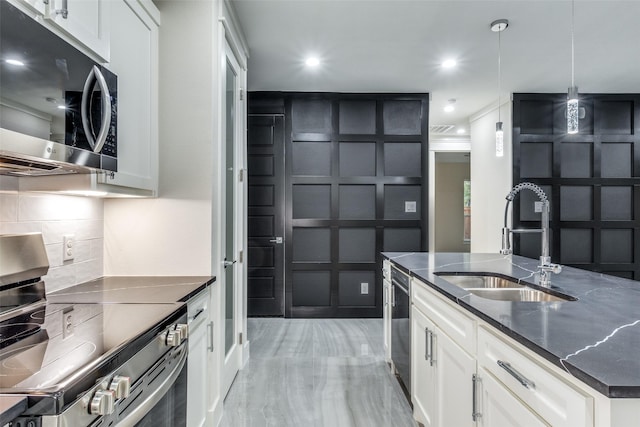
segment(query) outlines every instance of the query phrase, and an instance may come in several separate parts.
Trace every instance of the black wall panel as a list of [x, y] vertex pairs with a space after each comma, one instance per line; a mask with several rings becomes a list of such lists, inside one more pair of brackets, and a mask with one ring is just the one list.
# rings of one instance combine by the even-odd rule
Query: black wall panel
[[[284, 99], [285, 135], [285, 317], [380, 317], [382, 313], [381, 251], [414, 251], [427, 250], [427, 214], [428, 94], [371, 94], [251, 92], [249, 107], [256, 101], [263, 113], [271, 98]], [[268, 170], [268, 165], [256, 164], [257, 171]], [[363, 283], [367, 283], [368, 292], [362, 293]]]
[[[640, 122], [640, 94], [581, 94], [580, 106], [584, 108], [578, 135], [566, 134], [566, 94], [513, 94], [513, 183], [528, 181], [541, 185], [551, 201], [551, 255], [555, 262], [640, 280], [640, 219], [634, 214], [640, 207], [640, 139], [636, 125]], [[539, 228], [540, 215], [533, 212], [534, 195], [524, 191], [514, 205], [514, 228]], [[514, 236], [514, 251], [525, 256], [538, 257], [540, 253], [540, 236], [535, 234]]]

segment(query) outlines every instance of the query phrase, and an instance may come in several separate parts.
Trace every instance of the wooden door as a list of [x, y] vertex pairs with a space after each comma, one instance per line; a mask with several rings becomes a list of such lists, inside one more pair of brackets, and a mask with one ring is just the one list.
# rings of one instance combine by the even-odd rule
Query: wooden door
[[248, 298], [248, 316], [284, 316], [284, 116], [272, 114], [266, 115], [250, 115], [248, 117], [248, 282], [247, 286]]

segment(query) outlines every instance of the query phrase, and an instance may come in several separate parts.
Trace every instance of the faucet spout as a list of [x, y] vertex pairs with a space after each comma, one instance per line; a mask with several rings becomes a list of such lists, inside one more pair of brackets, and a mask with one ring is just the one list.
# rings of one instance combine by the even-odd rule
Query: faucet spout
[[[550, 272], [558, 273], [562, 270], [560, 265], [551, 263], [551, 259], [549, 249], [549, 219], [550, 203], [544, 191], [538, 185], [528, 182], [517, 184], [506, 197], [507, 202], [505, 206], [504, 223], [502, 230], [502, 247], [500, 253], [507, 255], [512, 253], [510, 238], [511, 234], [516, 233], [541, 232], [540, 279], [540, 285], [545, 286], [550, 286]], [[540, 198], [541, 212], [541, 228], [528, 230], [526, 229], [520, 229], [514, 230], [508, 227], [508, 211], [509, 205], [520, 191], [525, 189], [533, 191]]]

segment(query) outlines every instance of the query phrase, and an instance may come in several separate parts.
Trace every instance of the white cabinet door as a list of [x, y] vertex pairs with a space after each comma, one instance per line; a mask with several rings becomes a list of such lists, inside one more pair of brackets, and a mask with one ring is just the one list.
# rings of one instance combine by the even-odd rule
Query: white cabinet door
[[542, 421], [528, 408], [517, 399], [500, 383], [486, 370], [479, 368], [479, 375], [480, 380], [478, 385], [479, 401], [479, 407], [480, 413], [478, 427], [485, 427], [508, 426], [519, 427], [543, 427], [549, 425]]
[[187, 302], [189, 326], [189, 348], [187, 378], [187, 426], [192, 427], [201, 427], [207, 425], [209, 384], [207, 372], [208, 368], [209, 338], [209, 330], [208, 326], [210, 315], [210, 288], [208, 287]]
[[[49, 0], [46, 17], [49, 22], [69, 35], [74, 39], [86, 46], [104, 61], [109, 61], [109, 8], [112, 3], [119, 3], [108, 0]], [[37, 0], [28, 0], [33, 2]]]
[[108, 66], [118, 77], [118, 169], [113, 178], [106, 179], [106, 184], [135, 189], [147, 190], [150, 195], [155, 195], [157, 187], [157, 151], [158, 147], [157, 134], [157, 53], [158, 25], [138, 0], [124, 0], [111, 3], [111, 20], [118, 23], [118, 30], [111, 33], [111, 61]]
[[[473, 376], [476, 372], [476, 361], [441, 330], [436, 328], [435, 336], [433, 340], [432, 351], [435, 355], [434, 364], [437, 370], [437, 391], [439, 422], [440, 426], [470, 427], [475, 425], [473, 418]], [[504, 424], [495, 424], [496, 427]]]
[[430, 337], [435, 333], [436, 327], [421, 311], [412, 306], [411, 319], [411, 397], [414, 408], [414, 418], [426, 427], [439, 426], [437, 415], [437, 379], [436, 364], [430, 360], [436, 358], [430, 350]]

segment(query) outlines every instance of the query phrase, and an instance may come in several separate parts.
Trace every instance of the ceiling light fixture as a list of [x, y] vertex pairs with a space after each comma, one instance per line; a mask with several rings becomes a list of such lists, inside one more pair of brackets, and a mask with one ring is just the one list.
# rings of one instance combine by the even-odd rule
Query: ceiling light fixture
[[491, 31], [498, 33], [498, 122], [496, 123], [495, 144], [495, 149], [496, 157], [504, 157], [504, 140], [503, 123], [501, 120], [501, 50], [501, 34], [508, 26], [508, 19], [499, 19], [492, 22], [490, 26]]
[[319, 65], [320, 64], [320, 60], [316, 57], [310, 57], [305, 60], [305, 64], [310, 67], [315, 67]]
[[571, 86], [568, 90], [567, 103], [567, 111], [566, 115], [567, 119], [567, 134], [577, 134], [579, 130], [579, 112], [578, 89], [575, 84], [574, 73], [574, 17], [574, 0], [572, 0], [571, 7]]
[[442, 67], [446, 69], [452, 68], [456, 66], [457, 65], [457, 61], [454, 59], [447, 59], [449, 60], [445, 60], [442, 64]]
[[463, 134], [465, 133], [465, 129], [464, 128], [460, 128], [457, 130], [457, 134]]
[[447, 112], [452, 112], [455, 110], [455, 106], [454, 105], [456, 101], [456, 99], [452, 99], [454, 98], [448, 100], [448, 104], [444, 107], [444, 111]]
[[6, 59], [5, 62], [12, 65], [19, 66], [23, 66], [25, 65], [24, 62], [21, 61], [16, 59]]

